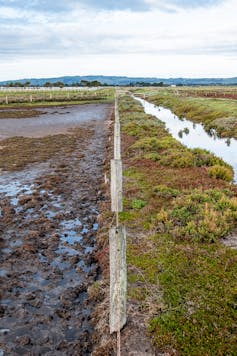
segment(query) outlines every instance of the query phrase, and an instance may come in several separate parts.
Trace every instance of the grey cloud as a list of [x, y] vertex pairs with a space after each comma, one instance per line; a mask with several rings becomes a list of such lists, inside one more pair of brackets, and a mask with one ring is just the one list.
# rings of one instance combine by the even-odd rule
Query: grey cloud
[[58, 1], [50, 0], [24, 0], [26, 1], [18, 0], [0, 0], [0, 6], [10, 7], [14, 9], [25, 10], [33, 10], [43, 12], [55, 13], [59, 12], [68, 11], [70, 10], [73, 3], [77, 3], [76, 1], [72, 1], [56, 0]]
[[58, 1], [52, 0], [24, 0], [26, 1], [18, 0], [0, 0], [0, 5], [5, 6], [11, 7], [16, 9], [33, 10], [38, 10], [42, 12], [60, 12], [64, 11], [65, 12], [72, 10], [74, 6], [80, 4], [86, 7], [90, 7], [98, 9], [112, 10], [119, 9], [119, 10], [130, 9], [134, 11], [139, 11], [148, 10], [149, 7], [144, 0], [131, 0], [133, 1], [125, 0], [119, 0], [121, 1], [113, 0], [100, 0], [102, 1], [94, 0], [56, 0]]
[[124, 10], [129, 9], [133, 11], [146, 11], [151, 9], [155, 7], [165, 11], [173, 11], [168, 8], [173, 5], [181, 8], [200, 7], [215, 5], [225, 0], [170, 0], [166, 1], [158, 0], [152, 4], [145, 0], [99, 0], [56, 0], [24, 0], [26, 1], [18, 0], [0, 0], [0, 6], [13, 7], [11, 8], [22, 10], [28, 10], [39, 11], [43, 13], [66, 13], [72, 11], [75, 6], [80, 5], [87, 7], [104, 10]]
[[222, 40], [207, 43], [203, 41], [197, 45], [193, 46], [189, 44], [173, 47], [176, 38], [167, 38], [167, 44], [166, 49], [159, 45], [159, 38], [154, 39], [158, 46], [150, 45], [142, 38], [136, 36], [118, 35], [111, 35], [87, 34], [81, 35], [76, 31], [65, 31], [59, 32], [54, 28], [41, 29], [40, 26], [34, 28], [14, 27], [7, 26], [0, 29], [0, 58], [14, 57], [17, 58], [24, 56], [35, 55], [60, 57], [70, 55], [74, 55], [78, 56], [86, 54], [92, 55], [95, 54], [117, 54], [140, 53], [165, 55], [170, 54], [218, 54], [229, 55], [237, 52], [237, 40], [234, 40], [234, 36], [229, 42]]
[[222, 0], [169, 0], [171, 1], [167, 1], [171, 4], [176, 5], [183, 8], [188, 7], [188, 8], [193, 7], [203, 7], [216, 5], [224, 1]]

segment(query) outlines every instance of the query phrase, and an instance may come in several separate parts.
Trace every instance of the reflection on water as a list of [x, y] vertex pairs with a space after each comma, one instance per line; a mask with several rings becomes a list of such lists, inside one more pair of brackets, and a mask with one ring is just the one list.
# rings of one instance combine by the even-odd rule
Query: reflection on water
[[158, 118], [165, 123], [167, 128], [172, 136], [186, 146], [190, 148], [200, 148], [208, 150], [224, 160], [224, 161], [232, 166], [235, 172], [234, 181], [237, 182], [237, 140], [232, 138], [218, 138], [216, 133], [214, 129], [211, 129], [208, 134], [204, 129], [203, 125], [192, 122], [184, 118], [181, 119], [177, 116], [170, 110], [163, 107], [152, 104], [143, 99], [135, 97], [143, 106], [146, 113], [154, 116]]

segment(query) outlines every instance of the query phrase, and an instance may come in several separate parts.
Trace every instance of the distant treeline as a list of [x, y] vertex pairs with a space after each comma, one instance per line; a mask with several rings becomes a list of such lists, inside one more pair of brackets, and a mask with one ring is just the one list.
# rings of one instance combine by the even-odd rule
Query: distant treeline
[[105, 86], [109, 86], [106, 84], [102, 84], [98, 81], [88, 81], [82, 80], [81, 82], [77, 82], [70, 84], [66, 84], [61, 81], [53, 82], [46, 81], [43, 85], [32, 85], [30, 81], [22, 82], [10, 82], [3, 85], [3, 86], [8, 87], [48, 87], [46, 88], [55, 87], [62, 87], [60, 88], [67, 87], [92, 87]]
[[[3, 85], [1, 86], [8, 87], [19, 87], [23, 88], [34, 87], [48, 87], [46, 88], [55, 87], [61, 87], [59, 88], [68, 87], [97, 87], [118, 86], [116, 85], [110, 85], [106, 83], [102, 83], [96, 80], [92, 81], [81, 80], [80, 82], [76, 82], [71, 84], [66, 84], [61, 81], [53, 82], [46, 81], [43, 85], [32, 85], [30, 81], [22, 82], [16, 81], [18, 82], [10, 82]], [[135, 86], [146, 87], [150, 86], [159, 87], [168, 86], [163, 83], [163, 82], [154, 83], [138, 82], [134, 83], [130, 83], [123, 86], [131, 86], [131, 87]]]
[[[29, 81], [14, 81], [1, 84], [0, 85], [4, 87], [18, 87], [22, 88], [39, 87], [47, 87], [45, 88], [56, 87], [62, 88], [71, 87], [106, 87], [110, 86], [114, 87], [118, 86], [133, 87], [167, 87], [173, 84], [167, 83], [162, 81], [158, 82], [149, 82], [141, 81], [131, 82], [124, 84], [113, 84], [103, 83], [97, 80], [87, 81], [89, 80], [82, 80], [79, 82], [65, 83], [62, 81], [46, 81], [41, 84], [34, 84]], [[227, 84], [214, 84], [206, 83], [208, 84], [194, 83], [177, 83], [172, 85], [177, 87], [188, 86], [211, 86], [209, 85], [216, 86], [223, 86], [221, 85], [229, 86], [233, 86], [237, 85], [237, 83]]]

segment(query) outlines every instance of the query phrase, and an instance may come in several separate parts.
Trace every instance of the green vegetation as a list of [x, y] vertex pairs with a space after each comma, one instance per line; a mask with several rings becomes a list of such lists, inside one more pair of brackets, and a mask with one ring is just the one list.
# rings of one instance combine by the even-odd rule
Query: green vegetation
[[184, 194], [171, 202], [171, 207], [167, 209], [161, 209], [157, 215], [158, 225], [158, 231], [167, 233], [177, 239], [186, 240], [206, 241], [215, 242], [217, 239], [226, 235], [235, 227], [237, 220], [237, 198], [227, 196], [231, 193], [226, 190], [222, 191], [213, 189], [202, 191], [201, 189], [197, 189], [186, 195]]
[[[229, 99], [225, 97], [201, 97], [198, 93], [196, 97], [192, 96], [192, 89], [172, 90], [167, 88], [158, 90], [140, 89], [136, 90], [135, 93], [142, 94], [146, 93], [146, 99], [154, 104], [163, 106], [171, 109], [174, 113], [180, 117], [184, 117], [198, 123], [203, 123], [205, 128], [208, 132], [212, 129], [216, 130], [218, 135], [222, 137], [232, 137], [237, 138], [237, 101], [233, 99]], [[226, 89], [222, 88], [222, 92]], [[189, 95], [189, 90], [191, 94]], [[235, 94], [237, 98], [236, 91]]]
[[114, 90], [107, 88], [101, 89], [96, 90], [88, 90], [84, 89], [78, 90], [44, 90], [46, 91], [38, 90], [32, 90], [6, 91], [0, 91], [0, 108], [19, 107], [20, 104], [22, 107], [48, 106], [67, 105], [73, 105], [93, 103], [101, 103], [112, 102], [114, 95]]
[[222, 165], [217, 165], [213, 166], [208, 169], [208, 173], [210, 177], [213, 177], [219, 179], [223, 179], [230, 182], [231, 181], [233, 180], [233, 170], [229, 169], [231, 168], [220, 166]]
[[144, 200], [138, 199], [134, 199], [132, 202], [132, 208], [135, 209], [140, 209], [146, 206], [146, 202]]
[[121, 96], [119, 103], [123, 145], [123, 159], [125, 164], [124, 177], [124, 212], [120, 214], [121, 221], [125, 221], [128, 231], [127, 255], [128, 269], [128, 298], [139, 306], [139, 311], [146, 319], [149, 315], [148, 329], [156, 348], [173, 355], [175, 349], [179, 355], [207, 356], [218, 355], [236, 355], [237, 351], [237, 291], [236, 287], [237, 267], [237, 252], [222, 245], [220, 239], [237, 227], [237, 187], [227, 182], [233, 178], [233, 171], [227, 164], [207, 151], [198, 149], [192, 150], [184, 147], [173, 139], [158, 120], [144, 113], [140, 104], [128, 96]]

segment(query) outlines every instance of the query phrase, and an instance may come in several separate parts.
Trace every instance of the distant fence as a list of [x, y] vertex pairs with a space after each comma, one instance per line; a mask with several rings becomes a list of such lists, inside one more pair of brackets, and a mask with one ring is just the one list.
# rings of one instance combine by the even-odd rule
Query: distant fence
[[114, 159], [111, 160], [111, 210], [115, 213], [116, 221], [116, 225], [111, 228], [109, 232], [110, 256], [110, 334], [117, 332], [117, 355], [120, 355], [120, 331], [126, 323], [126, 304], [127, 282], [126, 253], [126, 236], [125, 227], [120, 225], [119, 218], [119, 212], [122, 212], [123, 208], [122, 197], [122, 171], [121, 148], [120, 126], [119, 117], [117, 92], [115, 98], [115, 112], [114, 135]]
[[7, 92], [11, 91], [15, 92], [19, 92], [38, 91], [75, 91], [88, 90], [90, 91], [102, 89], [107, 88], [105, 87], [37, 87], [39, 86], [35, 87], [31, 86], [32, 87], [8, 87], [0, 86], [0, 91]]
[[105, 92], [100, 89], [96, 91], [96, 88], [82, 88], [78, 89], [72, 88], [63, 89], [57, 88], [37, 88], [36, 90], [32, 88], [28, 89], [24, 88], [5, 88], [0, 91], [0, 104], [13, 104], [30, 103], [34, 103], [46, 101], [46, 102], [55, 101], [74, 101], [88, 99], [88, 97], [97, 100], [101, 99]]

